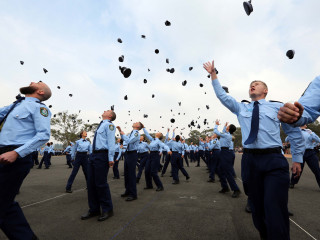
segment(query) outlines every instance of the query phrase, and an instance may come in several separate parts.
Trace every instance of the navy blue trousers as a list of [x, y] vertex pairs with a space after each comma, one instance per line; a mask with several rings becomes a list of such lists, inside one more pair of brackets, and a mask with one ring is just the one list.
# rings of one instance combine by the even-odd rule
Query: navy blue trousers
[[32, 154], [32, 158], [33, 158], [34, 165], [39, 165], [38, 156], [38, 151], [34, 151]]
[[66, 154], [67, 166], [68, 164], [69, 168], [72, 168], [71, 159], [72, 161], [71, 156], [70, 154]]
[[[301, 165], [302, 170], [303, 172], [303, 169], [306, 162], [315, 176], [317, 182], [319, 187], [320, 187], [320, 175], [319, 160], [315, 151], [315, 150], [307, 149], [304, 154], [303, 158], [303, 162]], [[298, 177], [295, 176], [295, 174], [292, 174], [291, 179], [291, 184], [295, 185], [296, 184], [299, 182], [301, 175]], [[302, 171], [301, 173], [302, 175]]]
[[220, 179], [222, 188], [228, 188], [228, 183], [233, 192], [234, 191], [239, 190], [239, 188], [236, 183], [234, 177], [233, 172], [234, 174], [233, 163], [233, 155], [234, 155], [233, 151], [225, 149], [222, 149], [220, 152]]
[[220, 150], [212, 150], [212, 154], [210, 154], [209, 162], [208, 166], [209, 165], [210, 174], [209, 177], [210, 179], [215, 180], [215, 175], [217, 171], [218, 173], [217, 168], [220, 156]]
[[126, 154], [126, 156], [124, 164], [124, 168], [125, 186], [125, 194], [126, 194], [133, 197], [137, 197], [136, 180], [136, 166], [138, 158], [138, 155], [136, 151], [127, 151]]
[[195, 156], [195, 154], [193, 150], [191, 150], [190, 153], [190, 160], [191, 162], [195, 162], [196, 161]]
[[18, 203], [14, 201], [15, 198], [25, 178], [28, 174], [33, 165], [32, 153], [23, 158], [19, 158], [13, 163], [4, 165], [0, 163], [0, 227], [1, 229], [9, 239], [22, 239], [31, 240], [34, 234], [29, 225]]
[[143, 153], [141, 153], [140, 157], [140, 161], [139, 170], [137, 176], [138, 179], [140, 179], [142, 175], [143, 170], [145, 169], [146, 165], [149, 160], [149, 153], [147, 152]]
[[146, 161], [145, 172], [146, 186], [149, 187], [153, 187], [152, 180], [152, 178], [158, 188], [161, 187], [163, 187], [163, 185], [158, 175], [158, 170], [160, 165], [160, 161], [161, 155], [160, 157], [159, 152], [151, 152], [150, 155], [149, 159]]
[[168, 153], [166, 157], [166, 159], [162, 170], [162, 174], [163, 176], [166, 172], [168, 166], [171, 161], [171, 157]]
[[113, 210], [113, 206], [111, 196], [109, 185], [107, 179], [109, 169], [108, 152], [101, 152], [99, 153], [93, 153], [90, 157], [88, 161], [88, 167], [87, 171], [88, 177], [87, 181], [88, 189], [88, 195], [89, 211], [92, 213], [100, 212], [100, 208], [102, 213], [108, 212]]
[[185, 177], [189, 176], [185, 169], [184, 170], [183, 164], [183, 160], [180, 153], [173, 152], [171, 158], [172, 172], [173, 180], [178, 181], [179, 181], [178, 171], [180, 170], [183, 174]]
[[259, 154], [244, 153], [242, 157], [242, 177], [245, 191], [248, 196], [248, 198], [251, 208], [253, 221], [255, 226], [262, 236], [268, 239], [290, 239], [289, 230], [288, 201], [289, 175], [289, 166], [286, 158], [281, 153]]
[[162, 163], [164, 163], [168, 153], [166, 152], [168, 151], [163, 151], [162, 154]]
[[38, 168], [42, 168], [42, 165], [44, 162], [45, 168], [49, 168], [50, 167], [50, 163], [49, 160], [50, 154], [46, 151], [45, 151], [38, 167]]
[[120, 158], [117, 162], [116, 160], [119, 154], [119, 152], [115, 152], [114, 157], [113, 173], [115, 178], [120, 178], [119, 169], [118, 169]]
[[67, 183], [66, 188], [67, 190], [71, 190], [72, 186], [72, 185], [77, 174], [81, 165], [83, 172], [85, 176], [86, 181], [87, 179], [87, 171], [88, 161], [88, 157], [87, 153], [81, 153], [77, 152], [76, 155], [75, 160], [73, 164], [73, 168], [70, 176]]
[[189, 163], [188, 159], [189, 153], [185, 151], [184, 159], [186, 163], [186, 164], [189, 168]]

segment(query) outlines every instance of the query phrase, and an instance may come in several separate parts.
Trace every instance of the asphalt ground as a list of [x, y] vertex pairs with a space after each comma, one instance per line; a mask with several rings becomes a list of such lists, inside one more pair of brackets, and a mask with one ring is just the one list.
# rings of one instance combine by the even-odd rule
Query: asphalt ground
[[[235, 169], [238, 176], [237, 183], [242, 191], [240, 198], [236, 199], [231, 198], [231, 193], [219, 194], [220, 186], [219, 182], [213, 183], [207, 183], [208, 176], [204, 162], [201, 162], [201, 167], [195, 167], [194, 162], [186, 169], [192, 178], [187, 182], [180, 172], [180, 185], [172, 185], [170, 176], [170, 165], [165, 176], [162, 179], [165, 190], [159, 193], [154, 190], [142, 190], [145, 186], [144, 175], [138, 185], [138, 200], [131, 202], [127, 202], [119, 196], [124, 192], [124, 179], [112, 180], [113, 172], [109, 172], [108, 176], [114, 207], [114, 216], [103, 222], [98, 222], [96, 218], [81, 221], [80, 216], [88, 210], [86, 185], [84, 175], [80, 169], [73, 185], [73, 194], [65, 193], [65, 186], [71, 170], [67, 167], [65, 157], [52, 157], [52, 166], [49, 170], [33, 168], [26, 178], [16, 199], [20, 204], [33, 230], [39, 238], [47, 240], [56, 239], [66, 239], [70, 240], [77, 239], [125, 239], [136, 240], [150, 239], [154, 240], [229, 239], [259, 239], [259, 235], [252, 222], [251, 215], [245, 212], [246, 198], [242, 187], [240, 169], [241, 154], [236, 154]], [[289, 191], [289, 210], [295, 214], [290, 221], [291, 239], [320, 239], [320, 191], [314, 176], [306, 165], [302, 178], [297, 186]], [[119, 163], [120, 173], [123, 173], [123, 160]], [[0, 240], [6, 238], [0, 230]]]

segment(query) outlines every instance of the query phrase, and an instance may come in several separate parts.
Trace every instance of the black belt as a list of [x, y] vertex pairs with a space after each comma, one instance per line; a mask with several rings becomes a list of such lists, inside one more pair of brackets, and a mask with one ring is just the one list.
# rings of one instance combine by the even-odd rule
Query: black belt
[[180, 153], [177, 151], [172, 151], [172, 153]]
[[221, 149], [213, 149], [213, 151], [219, 151]]
[[229, 148], [227, 147], [221, 147], [221, 150], [229, 150]]
[[150, 153], [159, 153], [159, 151], [150, 151]]
[[305, 152], [310, 151], [314, 151], [316, 149], [306, 149]]
[[81, 154], [82, 155], [87, 154], [87, 152], [77, 152], [77, 154]]
[[281, 147], [276, 147], [278, 148], [274, 148], [258, 149], [254, 149], [244, 148], [243, 152], [245, 153], [260, 154], [264, 154], [277, 153], [281, 153]]
[[104, 149], [101, 150], [93, 150], [93, 153], [101, 153], [106, 152], [107, 154], [108, 150]]
[[137, 153], [137, 150], [132, 150], [134, 151], [126, 151], [126, 153]]
[[10, 145], [8, 146], [0, 147], [0, 154], [1, 154], [12, 151], [20, 147], [21, 146], [23, 145]]

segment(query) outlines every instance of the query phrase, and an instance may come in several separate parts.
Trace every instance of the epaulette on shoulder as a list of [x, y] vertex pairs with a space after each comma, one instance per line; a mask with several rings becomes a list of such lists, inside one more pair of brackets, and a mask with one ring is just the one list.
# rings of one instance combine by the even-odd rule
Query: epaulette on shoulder
[[284, 103], [280, 101], [270, 100], [268, 101], [271, 102], [276, 102], [284, 104]]
[[243, 100], [240, 102], [245, 103], [251, 103], [251, 102], [247, 100]]

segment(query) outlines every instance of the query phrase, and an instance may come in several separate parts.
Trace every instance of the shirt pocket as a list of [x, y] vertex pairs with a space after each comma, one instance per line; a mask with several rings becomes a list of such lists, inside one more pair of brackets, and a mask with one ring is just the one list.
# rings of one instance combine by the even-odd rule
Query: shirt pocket
[[253, 117], [252, 116], [252, 112], [245, 111], [242, 111], [238, 114], [240, 114], [240, 116], [246, 119]]
[[15, 113], [13, 117], [16, 119], [20, 120], [27, 119], [30, 115], [31, 113], [27, 111], [22, 111], [24, 112]]
[[268, 119], [272, 120], [273, 122], [280, 123], [280, 121], [277, 116], [277, 112], [266, 112], [265, 115]]

